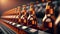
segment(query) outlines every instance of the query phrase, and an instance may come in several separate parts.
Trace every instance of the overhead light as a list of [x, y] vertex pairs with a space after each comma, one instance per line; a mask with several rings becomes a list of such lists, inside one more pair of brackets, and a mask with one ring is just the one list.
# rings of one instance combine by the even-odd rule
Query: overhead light
[[7, 3], [7, 0], [1, 0], [2, 5], [3, 4]]

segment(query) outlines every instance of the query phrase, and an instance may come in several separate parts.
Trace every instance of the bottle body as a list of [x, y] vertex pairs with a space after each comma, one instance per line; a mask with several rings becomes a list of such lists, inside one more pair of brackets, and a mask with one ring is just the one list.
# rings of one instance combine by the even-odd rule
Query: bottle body
[[45, 17], [44, 17], [42, 22], [44, 22], [42, 24], [44, 28], [45, 29], [49, 29], [53, 31], [54, 30], [53, 27], [54, 29], [54, 24], [56, 19], [53, 8], [49, 5], [47, 4], [46, 6]]
[[21, 22], [23, 25], [27, 25], [27, 16], [26, 5], [23, 5], [23, 7], [21, 13]]
[[37, 21], [35, 13], [34, 5], [32, 4], [30, 4], [30, 7], [28, 19], [28, 25], [33, 28], [36, 28], [37, 26]]

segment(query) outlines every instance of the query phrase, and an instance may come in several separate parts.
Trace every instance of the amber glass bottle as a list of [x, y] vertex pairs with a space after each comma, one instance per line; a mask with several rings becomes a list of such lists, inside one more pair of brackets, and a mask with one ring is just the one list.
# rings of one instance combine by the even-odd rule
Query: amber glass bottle
[[21, 17], [21, 22], [23, 25], [27, 25], [27, 16], [26, 5], [24, 5], [22, 6]]
[[[59, 29], [60, 27], [59, 25], [60, 25], [60, 12], [59, 12], [59, 14], [56, 20], [54, 25], [54, 34], [60, 34], [60, 29]], [[60, 10], [59, 10], [60, 11]]]
[[32, 3], [30, 3], [30, 7], [28, 19], [28, 25], [32, 27], [32, 28], [36, 28], [37, 26], [37, 21], [35, 13], [34, 4]]
[[21, 21], [21, 17], [20, 19], [21, 15], [21, 7], [19, 6], [18, 5], [17, 10], [18, 15], [15, 17], [18, 17], [18, 22], [20, 25]]
[[55, 16], [54, 11], [52, 7], [52, 6], [47, 3], [46, 8], [45, 15], [42, 22], [44, 22], [42, 24], [44, 28], [42, 29], [46, 30], [44, 29], [49, 29], [53, 30], [54, 26], [54, 23], [56, 19]]

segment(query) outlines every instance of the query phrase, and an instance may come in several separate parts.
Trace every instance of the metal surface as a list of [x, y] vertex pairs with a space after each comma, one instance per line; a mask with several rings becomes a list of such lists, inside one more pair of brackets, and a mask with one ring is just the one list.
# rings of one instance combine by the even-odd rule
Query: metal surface
[[11, 30], [2, 24], [0, 24], [0, 28], [4, 34], [17, 34]]

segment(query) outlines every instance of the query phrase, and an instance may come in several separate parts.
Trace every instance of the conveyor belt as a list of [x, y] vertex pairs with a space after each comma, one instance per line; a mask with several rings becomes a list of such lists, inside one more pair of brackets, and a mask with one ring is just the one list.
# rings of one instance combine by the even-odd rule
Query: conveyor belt
[[19, 29], [23, 30], [29, 34], [48, 34], [50, 33], [46, 33], [46, 32], [35, 29], [25, 26], [12, 22], [6, 20], [2, 20], [9, 24], [13, 26], [18, 28]]
[[2, 24], [0, 24], [0, 26], [1, 30], [5, 33], [3, 34], [17, 34], [11, 30]]

